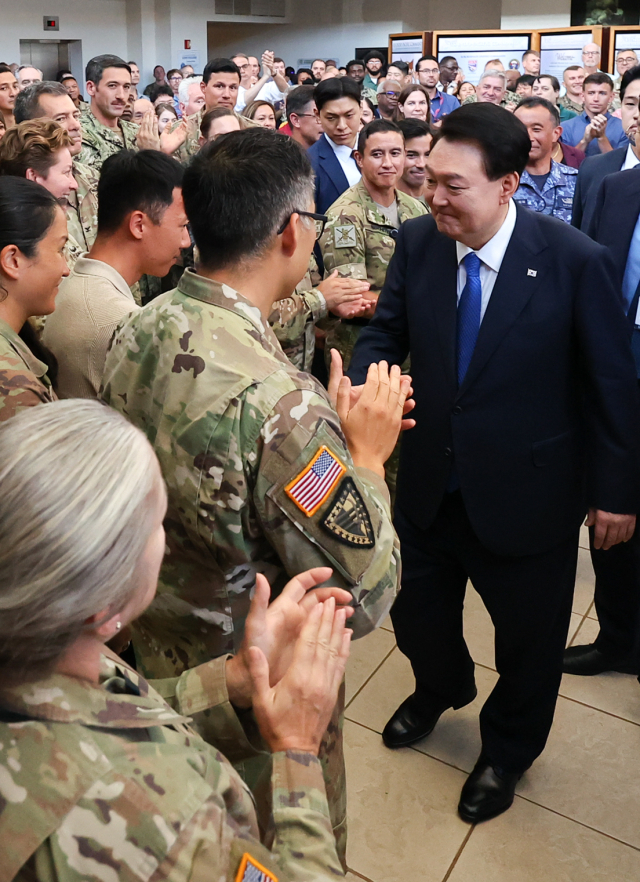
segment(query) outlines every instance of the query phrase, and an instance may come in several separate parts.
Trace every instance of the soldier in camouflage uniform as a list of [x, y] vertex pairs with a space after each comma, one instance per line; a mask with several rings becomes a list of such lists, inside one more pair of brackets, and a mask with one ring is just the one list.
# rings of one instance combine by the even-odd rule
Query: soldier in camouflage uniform
[[97, 192], [97, 185], [99, 176], [94, 169], [74, 160], [73, 167], [73, 174], [79, 188], [67, 197], [68, 205], [66, 211], [69, 237], [65, 250], [65, 254], [69, 268], [73, 269], [80, 255], [89, 251], [94, 243], [97, 232], [97, 211], [98, 207]]
[[[101, 397], [146, 432], [157, 453], [168, 489], [169, 509], [165, 522], [168, 550], [160, 575], [158, 598], [135, 626], [133, 643], [142, 672], [155, 677], [171, 677], [210, 658], [238, 651], [257, 573], [266, 573], [277, 594], [287, 576], [319, 564], [333, 567], [335, 583], [351, 592], [355, 611], [349, 625], [360, 638], [381, 624], [395, 597], [399, 575], [399, 554], [380, 462], [377, 473], [354, 466], [338, 417], [318, 381], [292, 367], [266, 320], [278, 290], [288, 286], [298, 266], [303, 273], [316, 236], [307, 219], [299, 217], [301, 235], [294, 253], [285, 258], [280, 251], [290, 224], [293, 182], [309, 191], [307, 206], [313, 205], [313, 178], [308, 159], [295, 142], [262, 128], [232, 133], [204, 148], [184, 173], [183, 196], [202, 264], [212, 266], [236, 247], [234, 264], [223, 264], [218, 271], [228, 280], [242, 273], [242, 283], [265, 298], [260, 308], [226, 282], [187, 270], [175, 291], [162, 295], [122, 324], [107, 358]], [[321, 750], [333, 826], [344, 852], [346, 813], [340, 709], [338, 705]], [[263, 205], [259, 231], [246, 247], [245, 255], [237, 254], [237, 243], [246, 233], [246, 216], [253, 204]], [[258, 796], [269, 770], [262, 759], [240, 769]], [[242, 172], [249, 163], [255, 163], [250, 186]], [[391, 417], [385, 411], [377, 427], [382, 431]]]
[[[397, 209], [397, 219], [388, 217], [389, 211], [376, 202], [372, 194], [377, 192], [377, 172], [375, 168], [369, 169], [372, 155], [378, 147], [377, 140], [386, 136], [382, 132], [371, 135], [365, 142], [361, 137], [358, 143], [358, 161], [363, 175], [360, 181], [342, 194], [328, 210], [328, 222], [320, 243], [326, 274], [338, 269], [339, 274], [368, 280], [370, 284], [370, 298], [376, 301], [384, 284], [388, 265], [395, 249], [395, 239], [399, 225], [406, 220], [424, 215], [428, 209], [419, 201], [395, 188], [395, 178], [391, 183], [390, 191], [395, 192], [395, 205]], [[367, 317], [339, 322], [328, 334], [325, 351], [328, 357], [331, 347], [340, 351], [346, 371], [361, 328], [369, 322]], [[396, 131], [391, 133], [399, 146], [403, 145], [402, 132], [395, 127]], [[403, 147], [397, 163], [401, 175], [404, 152]], [[375, 132], [381, 121], [374, 121], [366, 127]]]
[[4, 321], [0, 318], [0, 422], [6, 421], [25, 408], [52, 401], [56, 399], [47, 371], [47, 365], [35, 357], [21, 337]]
[[[312, 573], [293, 580], [277, 616], [262, 618], [243, 648], [263, 647], [261, 671], [255, 671], [248, 695], [259, 717], [264, 740], [243, 725], [230, 702], [246, 691], [227, 677], [234, 659], [218, 658], [172, 679], [149, 683], [103, 645], [149, 603], [163, 551], [162, 529], [165, 495], [154, 455], [140, 434], [108, 408], [76, 399], [21, 414], [0, 429], [0, 465], [4, 495], [0, 500], [3, 606], [0, 628], [1, 882], [142, 882], [148, 880], [239, 882], [311, 882], [344, 877], [336, 852], [317, 749], [349, 654], [344, 612], [335, 609], [332, 589], [307, 607], [305, 593]], [[215, 716], [218, 739], [236, 759], [268, 750], [273, 772], [269, 781], [275, 837], [270, 848], [261, 839], [251, 793], [227, 759], [191, 729], [189, 714], [206, 708]], [[270, 674], [275, 674], [276, 701], [271, 702]], [[252, 616], [264, 606], [264, 584], [261, 601], [253, 603]], [[25, 492], [31, 480], [41, 489], [37, 494]], [[30, 438], [29, 458], [23, 455], [24, 437]], [[17, 518], [13, 500], [25, 496]], [[56, 482], [47, 480], [54, 465]]]

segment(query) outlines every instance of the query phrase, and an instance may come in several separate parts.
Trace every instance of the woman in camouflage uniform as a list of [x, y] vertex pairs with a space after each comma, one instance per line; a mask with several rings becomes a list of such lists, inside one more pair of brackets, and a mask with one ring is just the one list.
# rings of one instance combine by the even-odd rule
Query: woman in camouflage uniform
[[[104, 646], [152, 602], [165, 546], [166, 493], [157, 460], [144, 435], [113, 410], [92, 401], [67, 400], [27, 410], [0, 428], [0, 738], [0, 882], [136, 882], [320, 880], [343, 877], [335, 846], [317, 751], [335, 703], [348, 654], [350, 633], [344, 629], [348, 610], [334, 607], [350, 595], [336, 589], [307, 590], [330, 576], [327, 567], [294, 578], [270, 606], [267, 580], [259, 576], [241, 652], [205, 663], [170, 680], [147, 682]], [[188, 714], [208, 708], [218, 717], [218, 741], [237, 756], [252, 745], [231, 702], [245, 707], [248, 699], [272, 759], [273, 846], [261, 843], [251, 793], [227, 760], [190, 728]]]

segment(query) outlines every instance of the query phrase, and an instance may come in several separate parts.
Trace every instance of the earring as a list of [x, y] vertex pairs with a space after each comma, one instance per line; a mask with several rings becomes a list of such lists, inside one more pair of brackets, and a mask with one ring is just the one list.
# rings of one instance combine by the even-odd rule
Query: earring
[[119, 631], [121, 629], [122, 625], [121, 621], [117, 621], [116, 624], [116, 630], [118, 630]]

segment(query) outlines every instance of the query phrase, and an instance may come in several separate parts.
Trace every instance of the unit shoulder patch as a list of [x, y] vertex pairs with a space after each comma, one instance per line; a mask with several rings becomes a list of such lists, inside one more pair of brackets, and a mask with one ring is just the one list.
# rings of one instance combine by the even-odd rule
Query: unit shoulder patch
[[355, 483], [352, 478], [348, 477], [342, 481], [337, 495], [331, 508], [321, 521], [322, 527], [341, 542], [348, 545], [364, 548], [372, 548], [375, 544], [374, 532], [370, 516], [363, 499]]
[[278, 882], [278, 878], [271, 872], [264, 867], [247, 852], [242, 857], [239, 869], [234, 882]]
[[357, 242], [355, 225], [339, 225], [334, 228], [334, 239], [336, 248], [349, 248], [356, 247]]

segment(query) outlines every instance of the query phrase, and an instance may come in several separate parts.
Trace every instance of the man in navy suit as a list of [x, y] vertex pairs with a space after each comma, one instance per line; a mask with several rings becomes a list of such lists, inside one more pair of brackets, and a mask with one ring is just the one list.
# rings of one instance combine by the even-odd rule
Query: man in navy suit
[[581, 165], [577, 179], [573, 205], [572, 225], [588, 233], [600, 185], [607, 175], [632, 168], [640, 163], [640, 139], [638, 135], [638, 104], [640, 97], [640, 66], [636, 66], [625, 73], [622, 78], [620, 91], [622, 124], [630, 145], [587, 158]]
[[[564, 672], [578, 675], [594, 675], [609, 671], [638, 674], [640, 670], [640, 530], [636, 529], [632, 540], [606, 552], [595, 549], [591, 542], [591, 556], [596, 577], [595, 590], [595, 605], [600, 628], [598, 636], [592, 644], [577, 644], [565, 651]], [[609, 175], [601, 183], [593, 208], [588, 233], [595, 241], [608, 247], [615, 266], [614, 282], [618, 291], [622, 292], [624, 309], [627, 315], [638, 379], [640, 383], [640, 311], [638, 307], [640, 296], [640, 167]], [[638, 123], [638, 96], [640, 92], [640, 66], [624, 75], [637, 71], [638, 77], [626, 87], [625, 103], [629, 103], [632, 89], [635, 95], [635, 127]]]
[[322, 136], [306, 151], [316, 175], [316, 211], [323, 214], [350, 187], [359, 182], [361, 175], [353, 155], [355, 150], [361, 118], [360, 87], [356, 81], [348, 77], [323, 80], [315, 88], [314, 99], [323, 130]]
[[487, 102], [464, 106], [444, 119], [427, 162], [427, 198], [433, 215], [403, 223], [375, 315], [355, 348], [349, 374], [354, 383], [362, 383], [369, 364], [383, 360], [400, 365], [410, 354], [417, 425], [402, 438], [395, 518], [403, 556], [402, 588], [392, 614], [399, 649], [410, 658], [416, 680], [415, 692], [402, 703], [385, 728], [383, 738], [390, 748], [409, 744], [429, 734], [443, 711], [470, 703], [476, 695], [474, 665], [463, 637], [462, 616], [466, 581], [470, 578], [494, 621], [498, 681], [480, 713], [482, 752], [462, 791], [458, 812], [470, 823], [494, 817], [511, 806], [518, 779], [543, 750], [553, 720], [572, 605], [580, 525], [588, 511], [598, 546], [606, 549], [632, 537], [640, 493], [640, 403], [628, 331], [607, 250], [567, 224], [517, 205], [512, 201], [531, 148], [526, 129], [514, 115]]

